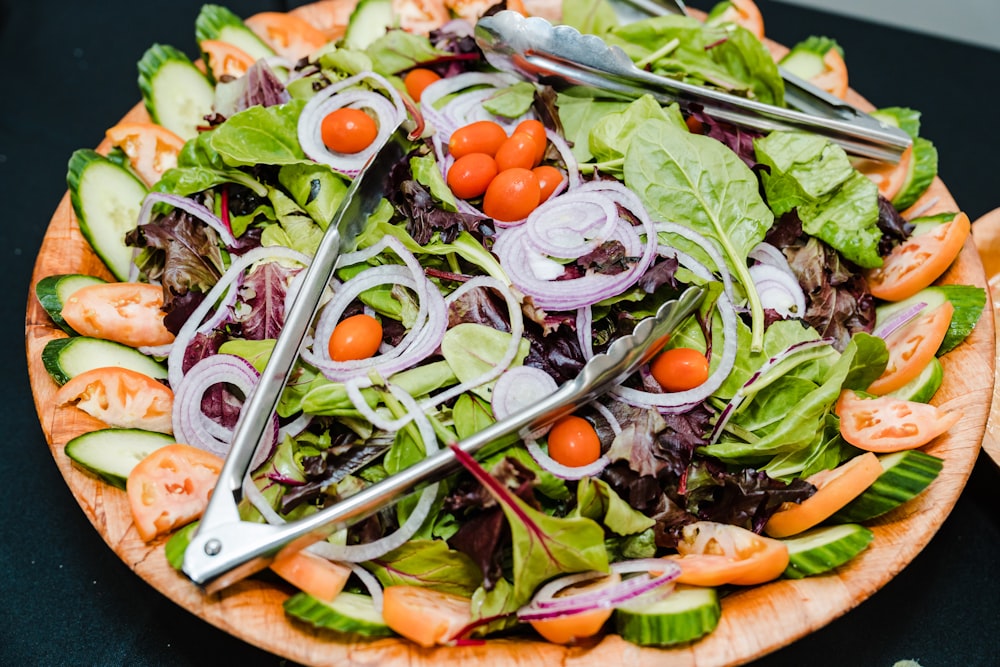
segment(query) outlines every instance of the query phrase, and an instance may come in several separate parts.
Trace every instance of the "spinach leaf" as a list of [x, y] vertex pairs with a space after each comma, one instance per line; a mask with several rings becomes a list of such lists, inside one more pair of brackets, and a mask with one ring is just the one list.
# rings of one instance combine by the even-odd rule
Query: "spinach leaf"
[[370, 69], [385, 76], [395, 75], [426, 62], [435, 60], [452, 55], [452, 53], [435, 48], [427, 37], [402, 30], [388, 30], [385, 34], [374, 41], [363, 52], [371, 58], [372, 65]]
[[455, 197], [441, 173], [434, 155], [410, 158], [410, 168], [415, 179], [427, 188], [433, 197], [439, 202], [446, 211], [457, 211], [457, 203]]
[[535, 88], [533, 84], [522, 81], [502, 89], [495, 94], [483, 101], [483, 108], [493, 114], [509, 118], [517, 118], [525, 114], [531, 107], [534, 101], [535, 93]]
[[612, 29], [618, 25], [617, 15], [612, 5], [606, 0], [574, 0], [574, 2], [562, 2], [562, 23], [572, 26], [583, 33], [596, 34], [602, 34]]
[[296, 203], [300, 207], [325, 231], [333, 218], [347, 191], [347, 183], [329, 167], [321, 164], [289, 164], [281, 167], [278, 173], [278, 181]]
[[372, 571], [383, 586], [398, 585], [414, 585], [468, 597], [474, 593], [482, 580], [482, 574], [470, 558], [461, 552], [449, 549], [445, 541], [429, 540], [410, 540], [398, 548], [378, 558], [365, 563], [366, 569]]
[[557, 94], [556, 104], [564, 135], [571, 146], [573, 155], [582, 163], [591, 161], [594, 157], [589, 148], [589, 136], [593, 128], [604, 118], [610, 114], [623, 112], [631, 102], [616, 100], [612, 100], [593, 96], [593, 91], [582, 89], [574, 89]]
[[664, 109], [651, 95], [644, 95], [621, 111], [605, 115], [593, 128], [589, 134], [589, 150], [598, 163], [602, 172], [620, 177], [622, 173], [621, 165], [635, 130], [644, 123], [652, 119], [659, 119], [673, 124], [680, 130], [688, 130], [676, 104]]
[[[465, 322], [452, 327], [447, 330], [441, 343], [441, 353], [461, 382], [472, 380], [495, 368], [503, 356], [511, 340], [511, 335], [484, 325]], [[521, 365], [529, 351], [529, 342], [521, 339], [519, 349], [511, 366]], [[488, 401], [492, 396], [493, 381], [474, 388], [472, 392]]]
[[655, 520], [634, 509], [613, 490], [607, 482], [594, 478], [583, 478], [579, 483], [577, 489], [577, 505], [572, 512], [572, 516], [582, 516], [601, 523], [614, 533], [625, 536], [642, 532], [656, 525]]
[[476, 628], [473, 634], [478, 635], [491, 634], [513, 626], [519, 622], [514, 614], [520, 605], [515, 604], [514, 587], [504, 578], [499, 578], [489, 590], [481, 586], [472, 595], [472, 621], [489, 622]]
[[225, 163], [231, 166], [254, 166], [260, 164], [280, 165], [301, 163], [312, 164], [305, 156], [297, 139], [297, 121], [306, 102], [294, 100], [286, 104], [267, 107], [255, 106], [236, 114], [210, 133], [212, 148], [219, 153]]
[[197, 193], [225, 183], [237, 183], [245, 186], [261, 197], [267, 196], [267, 187], [245, 172], [225, 163], [221, 156], [211, 145], [212, 132], [204, 132], [186, 143], [178, 156], [177, 166], [166, 171], [153, 188], [158, 192], [165, 192], [185, 196]]

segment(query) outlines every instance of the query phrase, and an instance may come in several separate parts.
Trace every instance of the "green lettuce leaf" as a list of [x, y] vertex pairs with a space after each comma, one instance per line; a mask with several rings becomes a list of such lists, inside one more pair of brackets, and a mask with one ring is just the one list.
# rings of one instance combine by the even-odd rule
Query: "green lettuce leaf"
[[445, 542], [438, 540], [410, 540], [398, 548], [380, 557], [365, 563], [365, 567], [375, 575], [383, 586], [398, 585], [414, 585], [468, 597], [472, 596], [482, 582], [482, 574], [473, 561], [463, 553], [449, 549]]

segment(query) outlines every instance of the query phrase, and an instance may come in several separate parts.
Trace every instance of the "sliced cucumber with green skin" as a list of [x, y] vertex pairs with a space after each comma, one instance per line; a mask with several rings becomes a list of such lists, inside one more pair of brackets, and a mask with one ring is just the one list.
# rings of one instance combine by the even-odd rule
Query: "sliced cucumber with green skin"
[[168, 562], [175, 570], [182, 571], [185, 552], [188, 546], [193, 538], [200, 521], [195, 521], [184, 526], [173, 533], [164, 545], [164, 554]]
[[36, 285], [35, 290], [36, 296], [40, 304], [46, 311], [55, 324], [71, 335], [77, 334], [62, 317], [61, 312], [64, 305], [72, 293], [85, 286], [107, 282], [101, 278], [84, 274], [62, 274], [44, 277]]
[[888, 395], [896, 398], [928, 404], [942, 383], [944, 377], [943, 366], [936, 356], [927, 365], [916, 378]]
[[716, 589], [678, 585], [671, 594], [659, 601], [640, 607], [620, 607], [614, 611], [614, 622], [618, 634], [631, 643], [654, 646], [669, 646], [693, 641], [711, 632], [717, 625], [722, 612]]
[[363, 50], [376, 40], [385, 35], [387, 29], [395, 25], [395, 21], [390, 0], [361, 0], [355, 8], [350, 17], [343, 41], [345, 48], [357, 50]]
[[782, 540], [789, 549], [789, 564], [783, 574], [788, 578], [802, 578], [825, 573], [848, 562], [868, 547], [874, 538], [873, 532], [863, 526], [854, 523], [810, 529], [793, 538]]
[[836, 41], [826, 37], [812, 36], [792, 47], [779, 63], [781, 67], [802, 79], [808, 80], [824, 72], [827, 68], [824, 58], [830, 50], [840, 48]]
[[208, 78], [198, 69], [184, 53], [169, 45], [154, 44], [144, 54], [138, 63], [139, 78], [138, 83], [146, 108], [152, 120], [175, 133], [186, 141], [198, 135], [198, 127], [205, 124], [205, 116], [212, 113], [214, 98], [214, 88]]
[[346, 591], [341, 593], [331, 602], [325, 602], [303, 592], [298, 593], [284, 602], [284, 610], [289, 615], [317, 627], [342, 632], [374, 637], [391, 636], [395, 634], [386, 624], [381, 614], [375, 608], [371, 597]]
[[829, 518], [828, 523], [861, 522], [881, 516], [920, 494], [939, 474], [943, 465], [943, 460], [918, 450], [906, 450], [885, 455], [878, 457], [884, 471], [869, 488]]
[[127, 280], [134, 250], [125, 244], [125, 234], [135, 227], [142, 202], [148, 191], [147, 187], [131, 170], [89, 149], [80, 149], [73, 153], [68, 163], [67, 182], [71, 201], [81, 232], [99, 257], [118, 280]]
[[201, 9], [195, 21], [195, 33], [196, 41], [215, 40], [222, 41], [237, 47], [256, 60], [275, 55], [274, 51], [251, 30], [246, 26], [242, 19], [226, 7], [206, 3]]
[[900, 128], [908, 134], [913, 141], [910, 161], [906, 177], [902, 186], [891, 202], [897, 210], [903, 210], [913, 205], [931, 184], [938, 171], [938, 153], [936, 147], [929, 140], [919, 137], [920, 115], [918, 111], [904, 107], [887, 107], [870, 113], [874, 118], [886, 124]]
[[41, 357], [44, 367], [58, 384], [62, 385], [83, 372], [96, 368], [116, 366], [136, 371], [157, 379], [167, 379], [167, 370], [165, 366], [135, 349], [119, 343], [90, 337], [78, 336], [67, 338], [53, 339], [47, 343], [42, 352]]
[[972, 332], [983, 312], [986, 302], [986, 289], [969, 285], [936, 285], [925, 288], [913, 296], [901, 301], [879, 305], [876, 309], [876, 329], [891, 318], [895, 314], [922, 302], [927, 305], [922, 312], [928, 312], [942, 304], [946, 300], [951, 302], [954, 310], [948, 330], [936, 353], [939, 357], [955, 348], [959, 344]]
[[92, 472], [114, 486], [125, 490], [127, 478], [132, 469], [143, 459], [158, 448], [175, 443], [173, 436], [140, 429], [111, 428], [86, 433], [70, 440], [64, 448], [67, 456], [82, 467]]

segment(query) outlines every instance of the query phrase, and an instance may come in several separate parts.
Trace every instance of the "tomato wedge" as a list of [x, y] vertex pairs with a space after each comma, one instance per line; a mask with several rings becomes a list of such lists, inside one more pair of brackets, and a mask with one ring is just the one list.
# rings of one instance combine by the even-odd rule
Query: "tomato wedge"
[[305, 551], [299, 551], [284, 555], [280, 555], [270, 564], [270, 569], [288, 582], [317, 599], [329, 602], [336, 598], [344, 588], [351, 573], [350, 568]]
[[965, 212], [959, 212], [951, 221], [943, 223], [931, 231], [912, 237], [897, 247], [884, 259], [881, 267], [868, 271], [866, 275], [869, 290], [875, 297], [889, 301], [898, 301], [908, 298], [929, 285], [944, 273], [958, 255], [970, 233], [971, 224]]
[[326, 34], [303, 18], [294, 14], [278, 12], [260, 12], [243, 21], [255, 34], [281, 56], [296, 61], [308, 55], [326, 44], [329, 40]]
[[840, 431], [843, 438], [852, 445], [870, 452], [889, 453], [923, 446], [936, 437], [948, 431], [964, 414], [959, 410], [945, 410], [933, 405], [884, 396], [876, 398], [861, 398], [852, 391], [845, 390], [840, 396], [835, 409], [840, 419]]
[[254, 58], [236, 46], [220, 40], [202, 40], [199, 45], [212, 78], [216, 81], [222, 81], [226, 77], [238, 78], [244, 74], [255, 62]]
[[916, 378], [932, 360], [946, 335], [955, 309], [950, 301], [945, 301], [928, 312], [923, 312], [891, 334], [885, 340], [890, 355], [884, 373], [867, 388], [868, 393], [879, 395], [887, 394], [900, 388]]
[[57, 405], [71, 404], [113, 427], [126, 428], [136, 428], [170, 434], [172, 430], [172, 419], [173, 393], [168, 387], [143, 373], [120, 367], [101, 367], [86, 371], [74, 377], [56, 392], [55, 400]]
[[762, 15], [759, 9], [752, 0], [730, 0], [729, 6], [718, 19], [720, 21], [736, 23], [750, 31], [759, 40], [764, 39], [764, 24]]
[[472, 621], [471, 599], [423, 587], [404, 585], [394, 585], [384, 588], [383, 617], [386, 624], [397, 633], [424, 647], [430, 647], [447, 642]]
[[881, 195], [891, 201], [899, 192], [905, 183], [911, 167], [913, 149], [910, 145], [905, 150], [896, 164], [874, 160], [860, 159], [853, 162], [854, 167], [876, 184]]
[[123, 122], [108, 129], [105, 134], [111, 144], [122, 149], [128, 157], [133, 168], [146, 184], [151, 186], [158, 182], [165, 171], [176, 166], [178, 156], [185, 143], [183, 139], [166, 128], [154, 123], [138, 122]]
[[165, 345], [173, 342], [174, 336], [164, 325], [163, 296], [162, 287], [145, 283], [120, 282], [89, 285], [73, 292], [67, 300], [61, 312], [63, 319], [76, 331], [82, 335], [119, 342], [132, 347]]
[[217, 456], [185, 444], [171, 444], [156, 450], [137, 464], [129, 474], [126, 485], [126, 490], [134, 524], [141, 538], [148, 542], [159, 535], [167, 533], [200, 517], [206, 506], [224, 462]]
[[351, 15], [360, 0], [320, 0], [291, 9], [288, 14], [304, 20], [312, 26], [319, 30], [330, 40], [338, 39], [344, 36]]
[[800, 503], [785, 503], [780, 510], [773, 515], [765, 526], [764, 532], [773, 537], [782, 538], [797, 534], [815, 526], [831, 516], [838, 510], [866, 490], [882, 473], [882, 468], [877, 457], [870, 452], [866, 452], [831, 470], [820, 471], [805, 479], [817, 488], [816, 493]]
[[764, 583], [778, 578], [787, 567], [789, 558], [787, 546], [780, 541], [759, 535], [741, 527], [708, 521], [699, 521], [683, 527], [682, 539], [677, 548], [680, 556], [668, 556], [682, 568], [677, 582], [691, 585], [712, 587], [730, 584], [749, 586]]
[[823, 61], [825, 67], [824, 71], [810, 79], [811, 83], [841, 99], [846, 99], [849, 88], [847, 67], [842, 55], [837, 49], [833, 48], [824, 54]]

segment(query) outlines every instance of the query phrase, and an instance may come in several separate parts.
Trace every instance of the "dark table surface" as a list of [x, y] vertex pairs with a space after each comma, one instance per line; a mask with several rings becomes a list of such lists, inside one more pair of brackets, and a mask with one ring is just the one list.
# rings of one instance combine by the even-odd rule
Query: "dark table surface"
[[[79, 509], [52, 460], [37, 421], [28, 385], [22, 333], [31, 269], [50, 216], [65, 189], [65, 164], [73, 149], [95, 146], [108, 128], [139, 99], [134, 63], [153, 42], [169, 43], [193, 53], [193, 22], [201, 3], [197, 0], [164, 2], [1, 1], [0, 6], [0, 248], [4, 277], [2, 384], [3, 437], [0, 470], [0, 660], [1, 665], [275, 665], [288, 663], [217, 630], [169, 601], [132, 573], [108, 548]], [[824, 629], [759, 661], [758, 665], [890, 665], [908, 658], [926, 667], [1000, 665], [1000, 475], [996, 466], [982, 454], [960, 501], [925, 551], [879, 593]], [[815, 33], [836, 36], [846, 53], [853, 86], [877, 106], [904, 105], [923, 110], [923, 135], [933, 140], [941, 152], [940, 174], [972, 220], [1000, 205], [997, 176], [1000, 136], [996, 126], [1000, 53], [762, 0], [769, 36], [788, 45]], [[256, 0], [229, 3], [239, 15], [286, 8], [283, 3]]]

